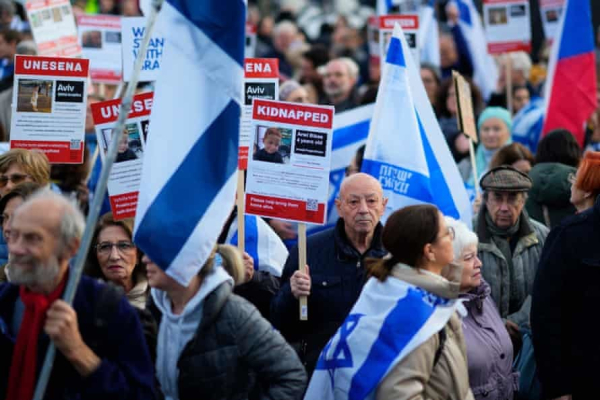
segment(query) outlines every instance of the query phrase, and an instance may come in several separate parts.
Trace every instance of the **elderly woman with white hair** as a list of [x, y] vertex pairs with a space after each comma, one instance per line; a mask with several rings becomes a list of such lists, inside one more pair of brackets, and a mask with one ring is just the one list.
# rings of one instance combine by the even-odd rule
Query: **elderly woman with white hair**
[[462, 293], [460, 297], [465, 299], [465, 306], [468, 312], [462, 323], [467, 352], [468, 368], [470, 386], [475, 399], [498, 400], [513, 399], [518, 386], [518, 374], [512, 371], [513, 355], [512, 343], [502, 320], [490, 295], [491, 289], [482, 277], [481, 272], [482, 264], [477, 255], [478, 237], [465, 224], [450, 217], [445, 217], [447, 226], [453, 228], [455, 233], [455, 238], [453, 242], [454, 258], [453, 264], [459, 264], [462, 268], [461, 289]]

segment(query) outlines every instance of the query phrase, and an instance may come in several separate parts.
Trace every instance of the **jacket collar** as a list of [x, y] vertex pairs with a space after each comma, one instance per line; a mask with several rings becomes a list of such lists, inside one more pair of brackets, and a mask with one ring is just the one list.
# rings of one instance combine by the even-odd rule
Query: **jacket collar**
[[387, 253], [382, 244], [381, 239], [381, 235], [383, 227], [379, 221], [376, 226], [370, 247], [364, 254], [360, 254], [358, 250], [351, 244], [346, 235], [343, 218], [338, 218], [334, 232], [334, 239], [337, 257], [341, 260], [354, 260], [362, 258], [363, 256], [367, 256], [376, 258], [380, 258], [386, 255]]
[[[515, 249], [515, 254], [519, 251], [518, 247], [528, 247], [537, 244], [538, 240], [534, 230], [529, 221], [529, 217], [524, 208], [519, 218], [520, 224], [519, 229], [516, 234], [516, 239], [524, 244], [521, 246], [517, 245], [517, 249]], [[476, 230], [480, 245], [481, 244], [492, 244], [492, 236], [490, 232], [487, 228], [487, 223], [485, 217], [485, 213], [487, 213], [487, 209], [485, 203], [483, 203], [477, 217], [477, 226]]]
[[489, 285], [485, 280], [481, 279], [480, 285], [474, 288], [466, 293], [461, 293], [459, 297], [467, 300], [465, 303], [466, 307], [469, 308], [476, 307], [477, 309], [481, 309], [486, 297], [488, 297], [491, 293], [491, 289]]

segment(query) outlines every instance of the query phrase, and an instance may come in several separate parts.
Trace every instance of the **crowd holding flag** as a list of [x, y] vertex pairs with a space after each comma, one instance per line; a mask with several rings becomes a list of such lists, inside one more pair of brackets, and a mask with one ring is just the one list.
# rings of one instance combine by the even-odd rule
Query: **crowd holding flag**
[[[599, 291], [597, 279], [572, 285], [569, 273], [587, 276], [600, 251], [585, 241], [597, 241], [600, 224], [600, 33], [594, 30], [595, 0], [538, 0], [542, 26], [534, 26], [528, 0], [371, 0], [303, 6], [304, 2], [232, 0], [155, 0], [110, 2], [53, 0], [0, 1], [0, 114], [0, 261], [0, 351], [0, 394], [10, 400], [101, 397], [182, 400], [198, 397], [221, 399], [388, 400], [405, 391], [435, 398], [440, 390], [455, 400], [483, 400], [492, 390], [505, 399], [579, 398], [600, 391], [600, 381], [576, 368], [600, 357], [600, 349], [591, 336], [571, 334], [570, 311], [588, 308], [589, 294]], [[538, 32], [546, 35], [545, 51], [536, 52]], [[564, 359], [562, 345], [585, 358]], [[483, 318], [494, 335], [477, 335]], [[570, 299], [548, 304], [561, 288]]]

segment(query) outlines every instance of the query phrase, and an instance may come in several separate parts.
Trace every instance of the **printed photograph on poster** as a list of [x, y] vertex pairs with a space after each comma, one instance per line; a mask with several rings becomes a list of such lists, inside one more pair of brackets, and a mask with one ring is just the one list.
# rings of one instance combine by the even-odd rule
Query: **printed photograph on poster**
[[551, 9], [545, 11], [546, 19], [546, 21], [551, 23], [554, 22], [558, 22], [560, 18], [562, 11], [562, 9]]
[[246, 213], [265, 217], [317, 224], [324, 223], [329, 191], [329, 173], [331, 160], [332, 132], [334, 109], [330, 106], [320, 106], [255, 99], [253, 105], [252, 119], [254, 128], [254, 155], [248, 162], [246, 189]]
[[105, 31], [104, 39], [106, 43], [114, 44], [119, 45], [121, 44], [121, 33], [119, 32], [107, 31], [106, 33]]
[[254, 149], [253, 160], [257, 161], [281, 164], [289, 164], [292, 138], [292, 130], [284, 127], [271, 127], [258, 125], [256, 128], [256, 132], [254, 144]]
[[102, 32], [98, 30], [91, 30], [86, 32], [83, 32], [82, 37], [82, 48], [87, 49], [98, 49], [102, 48]]
[[[119, 143], [118, 152], [114, 163], [118, 163], [126, 161], [141, 159], [143, 154], [142, 140], [140, 138], [140, 130], [137, 123], [131, 123], [126, 125]], [[107, 152], [113, 137], [113, 129], [109, 128], [101, 129], [102, 135], [102, 144], [104, 151], [105, 156]]]
[[18, 82], [18, 89], [17, 111], [20, 112], [33, 112], [52, 113], [53, 81], [30, 79], [20, 79]]
[[492, 25], [504, 25], [508, 23], [507, 11], [506, 7], [502, 7], [492, 8], [490, 6], [489, 11], [489, 24]]

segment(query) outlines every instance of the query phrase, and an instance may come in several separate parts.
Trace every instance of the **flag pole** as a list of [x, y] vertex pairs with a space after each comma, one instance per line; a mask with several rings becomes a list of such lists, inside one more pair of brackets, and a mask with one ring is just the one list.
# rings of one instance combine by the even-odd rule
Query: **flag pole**
[[507, 108], [511, 116], [513, 115], [513, 99], [512, 68], [512, 60], [509, 53], [505, 53], [506, 59], [505, 69], [506, 79], [506, 90]]
[[[301, 273], [306, 273], [306, 223], [298, 223], [298, 241], [299, 263], [299, 269]], [[308, 315], [307, 296], [301, 296], [299, 299], [299, 304], [300, 320], [308, 320]]]
[[238, 235], [238, 248], [242, 255], [245, 251], [245, 191], [244, 184], [245, 170], [242, 169], [238, 169], [237, 196], [236, 200], [237, 206], [237, 213]]
[[[79, 249], [75, 259], [73, 268], [71, 268], [63, 297], [64, 302], [72, 304], [78, 286], [97, 221], [106, 191], [109, 174], [117, 154], [119, 144], [125, 125], [126, 120], [131, 108], [133, 98], [145, 56], [158, 13], [164, 0], [153, 0], [151, 12], [146, 25], [144, 38], [137, 56], [132, 77], [128, 85], [121, 105], [118, 119], [113, 130], [113, 134], [108, 152], [104, 161], [96, 191], [87, 217], [85, 229]], [[49, 380], [56, 352], [56, 348], [51, 340], [49, 344], [39, 378], [36, 387], [33, 400], [42, 400]]]

